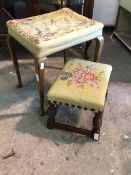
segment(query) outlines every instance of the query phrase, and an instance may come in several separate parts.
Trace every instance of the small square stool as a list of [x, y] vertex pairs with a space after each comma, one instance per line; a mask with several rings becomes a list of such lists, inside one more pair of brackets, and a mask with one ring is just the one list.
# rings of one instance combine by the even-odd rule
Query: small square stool
[[[110, 76], [112, 69], [113, 68], [109, 65], [98, 63], [94, 63], [94, 62], [76, 59], [72, 60], [70, 60], [64, 67], [56, 79], [54, 83], [50, 89], [47, 95], [49, 105], [48, 110], [48, 115], [49, 117], [47, 123], [47, 127], [50, 129], [54, 128], [65, 129], [65, 130], [92, 136], [94, 140], [99, 140], [100, 134], [100, 128], [102, 124], [102, 117], [104, 109], [105, 100], [108, 87], [108, 84]], [[93, 130], [91, 131], [66, 125], [55, 122], [55, 116], [60, 105], [67, 105], [71, 107], [75, 107], [82, 108], [86, 110], [90, 110], [94, 111], [95, 115], [93, 119]]]
[[[63, 8], [54, 12], [22, 19], [17, 19], [8, 21], [7, 24], [9, 36], [8, 40], [8, 44], [10, 49], [10, 53], [12, 57], [14, 64], [20, 88], [22, 85], [21, 77], [15, 52], [13, 45], [12, 37], [16, 40], [32, 53], [35, 57], [34, 62], [35, 60], [36, 76], [38, 83], [40, 99], [40, 105], [41, 113], [44, 113], [44, 73], [46, 56], [50, 55], [61, 50], [65, 50], [70, 47], [96, 38], [96, 45], [95, 56], [94, 61], [98, 61], [102, 50], [104, 40], [102, 36], [103, 24], [94, 20], [90, 19], [78, 14], [75, 12], [67, 8]], [[66, 61], [66, 51], [65, 53], [65, 63]]]

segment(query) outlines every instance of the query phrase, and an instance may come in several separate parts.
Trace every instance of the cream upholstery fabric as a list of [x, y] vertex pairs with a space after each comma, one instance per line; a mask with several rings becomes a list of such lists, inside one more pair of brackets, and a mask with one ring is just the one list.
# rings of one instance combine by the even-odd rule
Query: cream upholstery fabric
[[57, 78], [47, 94], [48, 100], [52, 102], [56, 101], [56, 102], [65, 104], [66, 103], [70, 105], [74, 105], [78, 106], [85, 107], [88, 109], [93, 109], [96, 111], [102, 111], [104, 107], [105, 99], [106, 91], [107, 93], [108, 84], [112, 68], [110, 65], [102, 64], [84, 60], [74, 59], [75, 60], [70, 60], [64, 67]]
[[7, 21], [8, 33], [35, 55], [35, 56], [39, 58], [50, 55], [51, 54], [56, 52], [67, 48], [80, 43], [93, 39], [102, 35], [103, 24], [102, 24], [98, 22], [87, 18], [67, 8], [64, 8], [57, 11], [37, 16], [27, 18], [23, 19], [18, 19]]

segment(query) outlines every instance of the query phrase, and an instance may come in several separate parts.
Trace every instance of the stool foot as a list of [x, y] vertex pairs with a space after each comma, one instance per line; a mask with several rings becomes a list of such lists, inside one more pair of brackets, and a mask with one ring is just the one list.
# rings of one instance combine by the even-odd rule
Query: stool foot
[[102, 123], [102, 120], [103, 112], [104, 111], [95, 113], [95, 115], [93, 119], [93, 139], [97, 141], [99, 140], [100, 136], [100, 131]]
[[41, 111], [40, 109], [40, 116], [42, 116], [46, 115], [46, 111]]
[[96, 133], [94, 133], [94, 137], [92, 138], [96, 141], [99, 141], [100, 134]]
[[55, 126], [55, 116], [58, 110], [59, 106], [57, 105], [53, 105], [55, 104], [50, 103], [48, 109], [47, 108], [47, 113], [49, 117], [47, 121], [47, 128], [49, 129], [53, 129]]
[[54, 122], [53, 121], [48, 119], [47, 124], [47, 128], [49, 129], [53, 129], [54, 127]]
[[21, 88], [22, 86], [22, 84], [17, 84], [17, 88]]

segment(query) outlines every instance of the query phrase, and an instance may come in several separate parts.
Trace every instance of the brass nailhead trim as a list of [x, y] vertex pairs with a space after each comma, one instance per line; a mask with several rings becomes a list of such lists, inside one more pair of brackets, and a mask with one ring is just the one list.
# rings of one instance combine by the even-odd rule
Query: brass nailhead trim
[[[52, 101], [48, 100], [48, 104], [53, 104], [64, 105], [74, 107], [76, 106], [72, 104], [73, 105], [69, 105], [68, 103], [63, 104], [65, 103], [55, 101], [51, 102]], [[95, 111], [98, 112], [100, 112], [95, 110], [96, 109], [89, 109], [86, 107], [77, 106], [77, 108], [81, 109], [82, 108], [85, 110], [89, 110], [95, 112]]]

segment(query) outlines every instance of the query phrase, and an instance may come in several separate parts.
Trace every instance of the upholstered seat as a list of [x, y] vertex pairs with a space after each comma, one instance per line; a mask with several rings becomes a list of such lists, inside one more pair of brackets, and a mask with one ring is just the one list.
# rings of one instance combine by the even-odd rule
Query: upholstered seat
[[46, 56], [47, 56], [58, 51], [63, 50], [77, 44], [96, 38], [102, 36], [102, 34], [103, 24], [94, 20], [90, 19], [78, 14], [75, 12], [67, 8], [64, 8], [57, 11], [37, 16], [35, 16], [23, 19], [19, 19], [11, 20], [7, 22], [8, 32], [11, 36], [13, 36], [17, 41], [23, 45], [29, 50], [37, 57], [40, 58]]
[[73, 105], [89, 109], [92, 109], [96, 111], [103, 111], [105, 100], [105, 96], [107, 91], [108, 83], [110, 76], [111, 71], [112, 69], [110, 65], [103, 64], [99, 63], [95, 63], [90, 61], [87, 61], [76, 59], [72, 60], [71, 60], [66, 64], [56, 80], [49, 91], [47, 96], [49, 101], [54, 102], [66, 104]]
[[64, 50], [64, 64], [67, 59], [67, 49], [72, 46], [85, 42], [86, 42], [85, 49], [85, 58], [88, 58], [87, 50], [91, 42], [89, 41], [94, 39], [96, 41], [96, 45], [94, 57], [94, 61], [97, 63], [100, 57], [104, 42], [104, 39], [102, 35], [103, 24], [101, 23], [78, 14], [70, 9], [64, 8], [53, 12], [48, 13], [41, 15], [35, 16], [23, 19], [16, 19], [7, 21], [8, 35], [8, 45], [10, 49], [10, 54], [12, 58], [16, 72], [18, 81], [18, 87], [22, 87], [22, 82], [16, 55], [14, 47], [14, 39], [17, 41], [33, 54], [34, 56], [35, 67], [38, 84], [40, 99], [40, 112], [43, 116], [45, 112], [44, 107], [44, 72], [45, 68], [44, 63], [45, 65], [46, 56], [50, 56], [49, 55], [59, 51]]
[[[102, 118], [103, 114], [106, 95], [108, 87], [108, 84], [112, 68], [110, 65], [102, 64], [84, 60], [74, 59], [75, 60], [70, 60], [64, 67], [56, 79], [49, 91], [47, 95], [49, 106], [47, 112], [48, 110], [48, 115], [49, 117], [47, 123], [47, 127], [50, 129], [56, 128], [78, 133], [91, 136], [94, 140], [99, 140], [100, 134], [100, 130], [102, 123]], [[93, 110], [95, 115], [92, 121], [92, 130], [90, 130], [79, 128], [61, 123], [56, 122], [55, 120], [55, 116], [57, 112], [59, 107], [61, 104], [64, 105], [69, 105], [67, 106], [82, 108], [86, 110]]]

